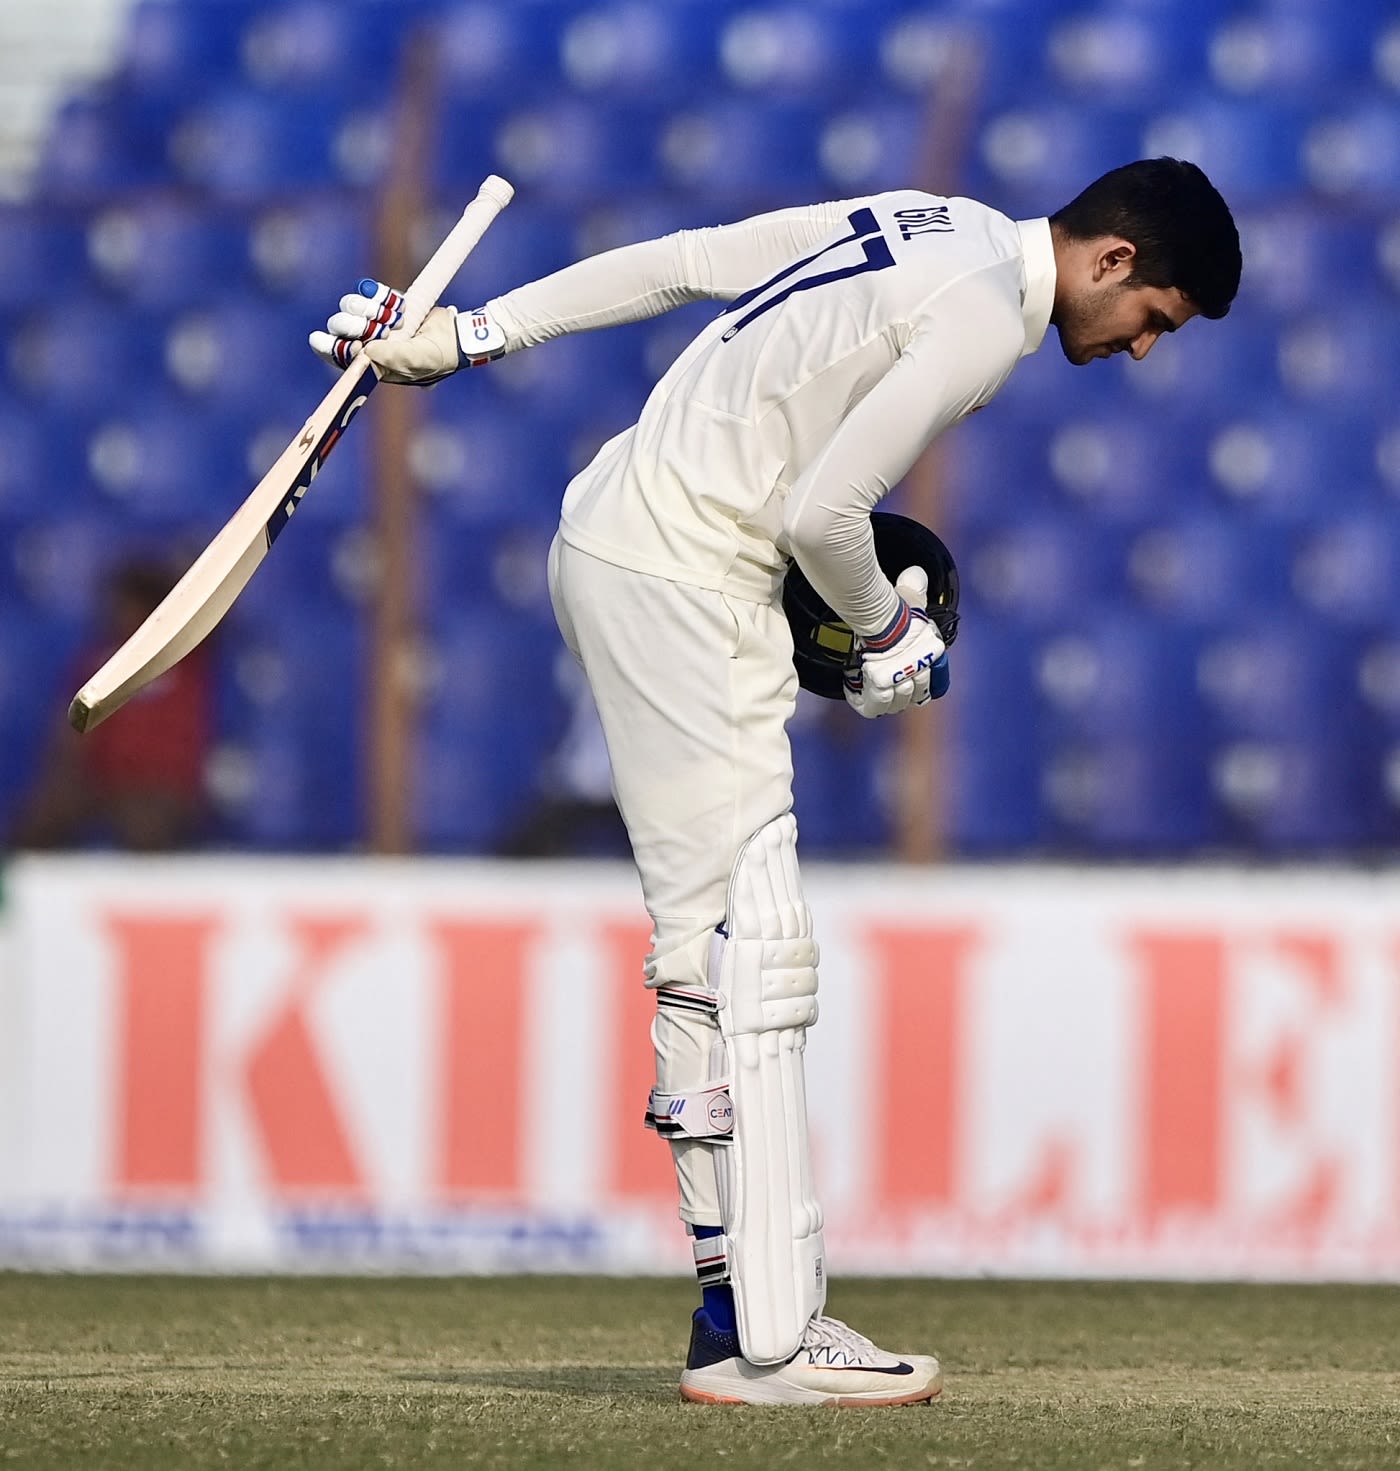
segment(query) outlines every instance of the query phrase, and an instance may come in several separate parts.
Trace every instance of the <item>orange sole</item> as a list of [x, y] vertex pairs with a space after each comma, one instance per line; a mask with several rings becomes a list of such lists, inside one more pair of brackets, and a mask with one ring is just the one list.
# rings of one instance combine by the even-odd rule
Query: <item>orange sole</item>
[[[937, 1400], [941, 1395], [941, 1386], [933, 1391], [883, 1399], [875, 1399], [838, 1396], [827, 1400], [786, 1407], [791, 1408], [825, 1408], [898, 1407]], [[683, 1385], [680, 1390], [681, 1399], [692, 1403], [714, 1405], [748, 1406], [750, 1402], [738, 1398], [701, 1391]], [[782, 1408], [785, 1406], [761, 1406], [765, 1408]]]

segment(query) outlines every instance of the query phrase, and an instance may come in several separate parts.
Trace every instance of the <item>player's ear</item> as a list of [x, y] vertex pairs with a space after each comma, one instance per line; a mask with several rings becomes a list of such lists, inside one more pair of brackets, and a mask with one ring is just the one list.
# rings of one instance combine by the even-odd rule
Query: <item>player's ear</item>
[[1120, 237], [1107, 237], [1100, 245], [1094, 260], [1094, 277], [1095, 281], [1124, 279], [1131, 273], [1137, 252], [1134, 243]]

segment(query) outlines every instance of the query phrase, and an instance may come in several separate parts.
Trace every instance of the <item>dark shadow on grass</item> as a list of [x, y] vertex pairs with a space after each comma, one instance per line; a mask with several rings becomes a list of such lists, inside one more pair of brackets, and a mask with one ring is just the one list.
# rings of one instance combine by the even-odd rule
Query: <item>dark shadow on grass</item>
[[395, 1377], [404, 1382], [428, 1382], [482, 1390], [511, 1390], [576, 1397], [604, 1394], [643, 1395], [649, 1397], [659, 1394], [674, 1397], [678, 1390], [679, 1371], [673, 1366], [569, 1366], [531, 1369], [475, 1369], [404, 1372]]

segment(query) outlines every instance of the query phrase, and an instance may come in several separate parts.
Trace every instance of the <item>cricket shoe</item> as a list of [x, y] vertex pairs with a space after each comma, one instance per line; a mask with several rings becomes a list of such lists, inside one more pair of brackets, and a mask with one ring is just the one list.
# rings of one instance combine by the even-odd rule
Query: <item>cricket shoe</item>
[[695, 1311], [687, 1366], [681, 1377], [681, 1398], [698, 1403], [725, 1404], [868, 1406], [897, 1406], [933, 1400], [941, 1394], [942, 1378], [938, 1361], [929, 1355], [890, 1355], [837, 1319], [815, 1316], [808, 1324], [797, 1352], [784, 1364], [754, 1365], [743, 1358], [737, 1333], [717, 1329], [703, 1308]]

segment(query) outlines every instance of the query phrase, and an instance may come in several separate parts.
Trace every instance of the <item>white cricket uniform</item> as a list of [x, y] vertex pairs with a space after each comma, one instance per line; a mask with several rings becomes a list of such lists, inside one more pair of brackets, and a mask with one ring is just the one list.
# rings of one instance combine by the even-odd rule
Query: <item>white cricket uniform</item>
[[[789, 557], [797, 560], [819, 593], [861, 634], [882, 631], [899, 610], [897, 595], [876, 562], [868, 514], [939, 432], [994, 396], [1021, 356], [1038, 348], [1049, 323], [1056, 279], [1048, 221], [1016, 222], [975, 201], [905, 190], [764, 215], [730, 226], [686, 232], [596, 256], [488, 303], [514, 350], [566, 333], [640, 319], [700, 298], [729, 302], [656, 384], [635, 425], [608, 442], [568, 487], [551, 562], [551, 589], [564, 638], [583, 662], [606, 735], [618, 803], [629, 832], [655, 934], [645, 974], [652, 986], [703, 987], [736, 856], [747, 838], [791, 808], [791, 756], [786, 731], [797, 689], [780, 589]], [[684, 1220], [718, 1225], [712, 1166], [700, 1146], [675, 1143]], [[705, 1039], [657, 1025], [658, 1067], [679, 1048], [704, 1049]], [[679, 1060], [703, 1079], [703, 1055]]]

